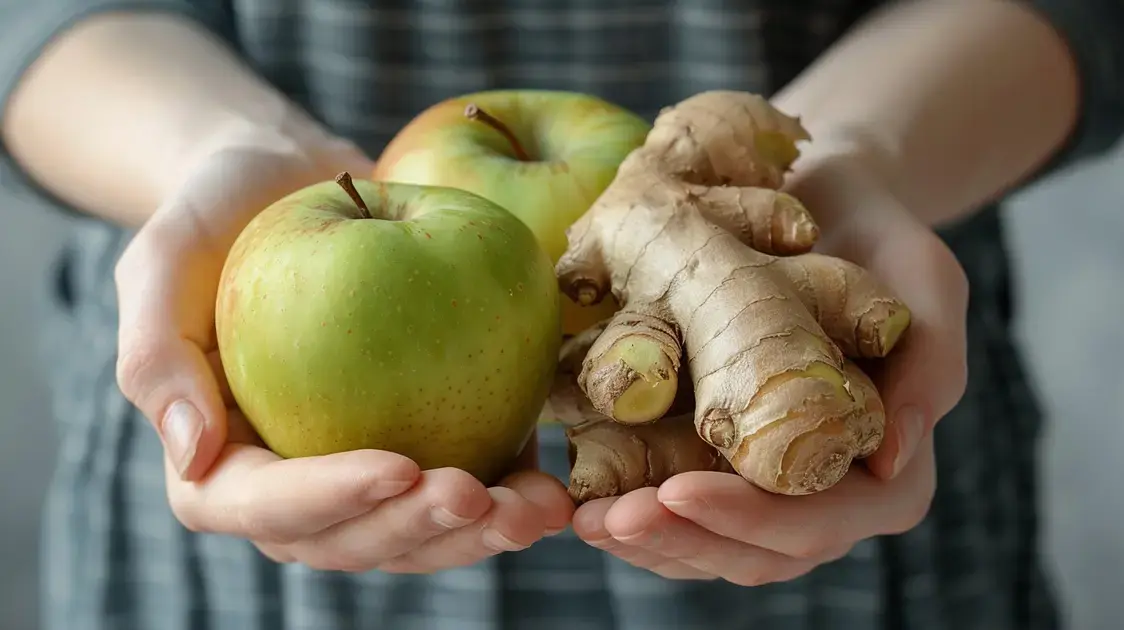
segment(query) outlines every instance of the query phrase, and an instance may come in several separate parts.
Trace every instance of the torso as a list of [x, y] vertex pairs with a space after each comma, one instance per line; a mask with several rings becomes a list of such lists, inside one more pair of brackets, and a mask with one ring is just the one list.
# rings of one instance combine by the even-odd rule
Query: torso
[[[1056, 627], [1050, 599], [1038, 574], [1034, 505], [1035, 442], [1040, 422], [1008, 334], [1007, 270], [998, 217], [993, 208], [946, 235], [972, 277], [970, 392], [938, 432], [941, 483], [931, 516], [912, 533], [862, 543], [847, 557], [790, 583], [747, 589], [719, 582], [670, 582], [613, 560], [565, 533], [519, 553], [432, 576], [334, 575], [272, 564], [243, 541], [187, 534], [171, 516], [162, 491], [159, 443], [143, 419], [122, 399], [113, 382], [116, 314], [111, 265], [129, 236], [100, 222], [79, 225], [62, 276], [55, 343], [57, 414], [63, 433], [62, 458], [49, 510], [50, 629], [188, 630], [354, 628], [603, 629], [938, 630], [1036, 630]], [[874, 3], [837, 0], [678, 0], [491, 1], [208, 0], [199, 4], [229, 6], [228, 35], [260, 72], [338, 132], [354, 139], [374, 157], [397, 129], [423, 108], [451, 95], [498, 87], [538, 87], [591, 92], [652, 118], [660, 108], [707, 88], [733, 88], [772, 93], [801, 71]], [[552, 472], [566, 476], [565, 450], [560, 434], [545, 432], [542, 456]]]

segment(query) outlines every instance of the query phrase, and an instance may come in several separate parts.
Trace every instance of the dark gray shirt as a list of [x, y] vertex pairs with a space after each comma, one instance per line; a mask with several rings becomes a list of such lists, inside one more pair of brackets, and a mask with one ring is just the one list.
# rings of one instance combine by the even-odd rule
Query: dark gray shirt
[[[747, 589], [720, 582], [669, 581], [617, 561], [565, 533], [520, 552], [432, 576], [344, 575], [273, 564], [242, 540], [188, 533], [174, 520], [164, 497], [160, 444], [141, 416], [123, 399], [114, 382], [116, 314], [112, 266], [130, 234], [70, 211], [39, 189], [0, 150], [0, 185], [27, 212], [51, 207], [72, 217], [73, 236], [56, 271], [56, 315], [47, 325], [61, 451], [47, 511], [45, 615], [51, 630], [297, 630], [453, 628], [461, 629], [796, 630], [1035, 630], [1058, 628], [1054, 602], [1040, 567], [1035, 494], [1040, 417], [1011, 339], [1008, 270], [998, 213], [994, 207], [944, 234], [971, 277], [969, 388], [963, 401], [937, 430], [940, 486], [926, 522], [907, 534], [864, 541], [848, 556], [789, 583]], [[878, 2], [842, 0], [384, 0], [0, 0], [0, 103], [50, 35], [88, 14], [112, 9], [174, 11], [197, 19], [233, 44], [258, 71], [338, 132], [356, 140], [372, 155], [412, 116], [438, 99], [497, 86], [557, 88], [595, 93], [652, 118], [658, 109], [707, 88], [738, 88], [771, 93], [793, 78]], [[1075, 49], [1085, 86], [1080, 129], [1053, 168], [1101, 151], [1119, 136], [1124, 98], [1124, 9], [1113, 0], [1037, 0]], [[542, 461], [559, 477], [567, 474], [564, 441], [555, 430], [542, 438]]]

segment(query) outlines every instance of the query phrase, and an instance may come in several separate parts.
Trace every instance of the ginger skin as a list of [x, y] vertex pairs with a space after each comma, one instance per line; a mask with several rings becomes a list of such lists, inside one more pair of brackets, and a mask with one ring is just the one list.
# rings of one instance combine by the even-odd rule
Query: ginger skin
[[560, 351], [560, 359], [551, 396], [544, 408], [543, 417], [559, 421], [566, 426], [571, 468], [568, 492], [577, 505], [598, 498], [622, 495], [635, 489], [657, 486], [678, 473], [699, 470], [734, 472], [727, 460], [713, 447], [699, 438], [692, 422], [690, 389], [685, 387], [678, 392], [671, 415], [643, 425], [627, 425], [618, 423], [598, 412], [578, 385], [577, 378], [590, 347], [604, 330], [607, 320], [564, 342]]
[[810, 139], [797, 119], [781, 114], [759, 95], [717, 90], [700, 94], [662, 111], [644, 145], [625, 158], [613, 182], [585, 215], [568, 229], [569, 248], [555, 267], [562, 290], [575, 300], [595, 304], [611, 293], [623, 308], [585, 341], [589, 344], [575, 382], [596, 414], [569, 431], [576, 463], [570, 485], [586, 500], [655, 484], [674, 473], [718, 468], [668, 414], [680, 393], [679, 374], [685, 363], [693, 396], [694, 435], [722, 455], [736, 473], [765, 490], [794, 496], [821, 491], [839, 482], [854, 461], [871, 455], [882, 442], [885, 414], [875, 385], [849, 358], [881, 358], [891, 351], [910, 323], [909, 309], [863, 269], [847, 261], [811, 252], [819, 233], [813, 218], [798, 200], [778, 190], [798, 153], [796, 142]]

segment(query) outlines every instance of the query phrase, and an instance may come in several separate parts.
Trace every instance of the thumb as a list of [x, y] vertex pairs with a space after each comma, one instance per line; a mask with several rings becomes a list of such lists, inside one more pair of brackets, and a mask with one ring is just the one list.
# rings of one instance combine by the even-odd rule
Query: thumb
[[157, 214], [141, 229], [120, 258], [115, 271], [120, 315], [116, 377], [123, 395], [141, 411], [157, 430], [168, 458], [183, 479], [196, 481], [209, 469], [226, 441], [226, 410], [218, 378], [204, 350], [212, 343], [214, 293], [221, 267], [204, 248], [192, 245], [190, 226], [178, 226], [175, 219]]
[[228, 420], [221, 387], [224, 382], [221, 366], [214, 370], [208, 362], [208, 351], [215, 350], [215, 297], [227, 250], [252, 216], [261, 208], [297, 188], [334, 176], [341, 168], [369, 174], [374, 164], [351, 142], [332, 136], [317, 125], [295, 125], [290, 131], [301, 136], [277, 135], [252, 128], [221, 136], [220, 145], [183, 178], [170, 200], [145, 223], [117, 263], [116, 274], [120, 317], [117, 380], [124, 395], [148, 418], [160, 435], [170, 461], [184, 480], [195, 481], [211, 467], [227, 440]]
[[507, 474], [498, 485], [510, 488], [539, 508], [547, 535], [552, 535], [562, 530], [569, 524], [575, 509], [566, 487], [560, 480], [545, 472], [540, 471], [538, 454], [539, 450], [538, 429], [536, 428]]

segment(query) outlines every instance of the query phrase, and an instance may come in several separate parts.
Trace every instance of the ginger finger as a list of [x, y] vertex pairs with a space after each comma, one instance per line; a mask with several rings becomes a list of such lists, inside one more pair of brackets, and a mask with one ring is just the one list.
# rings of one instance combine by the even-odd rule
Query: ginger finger
[[894, 347], [910, 324], [911, 312], [870, 274], [858, 265], [837, 258], [816, 254], [777, 260], [776, 267], [785, 274], [805, 305], [814, 315], [826, 333], [848, 356], [858, 358], [884, 358]]
[[607, 420], [567, 428], [567, 436], [570, 442], [571, 473], [568, 491], [575, 503], [580, 504], [594, 499], [622, 495], [640, 488], [657, 486], [671, 477], [685, 472], [702, 471], [733, 472], [728, 462], [717, 450], [700, 439], [695, 430], [692, 414], [668, 416], [646, 425], [626, 426]]
[[[756, 430], [735, 437], [717, 449], [729, 460], [739, 462], [738, 472], [749, 480], [768, 479], [771, 486], [786, 494], [809, 494], [832, 487], [844, 477], [854, 460], [868, 457], [878, 448], [884, 436], [885, 416], [880, 396], [870, 378], [853, 363], [846, 360], [842, 376], [830, 375], [821, 371], [786, 378], [763, 395], [757, 415], [768, 419]], [[801, 404], [794, 406], [786, 399], [786, 394], [794, 392], [806, 397]]]
[[732, 472], [732, 468], [716, 449], [698, 437], [692, 419], [693, 393], [687, 388], [680, 389], [671, 410], [678, 414], [644, 426], [627, 426], [618, 424], [596, 411], [577, 383], [583, 360], [610, 324], [606, 320], [565, 341], [562, 346], [553, 391], [543, 411], [543, 417], [557, 420], [566, 426], [571, 470], [568, 491], [575, 503], [580, 504], [595, 498], [617, 496], [640, 488], [658, 484], [679, 473], [703, 470]]
[[678, 389], [678, 374], [681, 352], [676, 331], [663, 319], [651, 314], [655, 309], [641, 307], [637, 309], [627, 308], [617, 312], [587, 352], [577, 382], [598, 412], [622, 424], [641, 424], [651, 422], [664, 415], [672, 405]]
[[743, 92], [716, 90], [698, 94], [662, 111], [644, 143], [644, 152], [659, 164], [660, 170], [686, 183], [705, 186], [731, 186], [778, 189], [783, 185], [785, 175], [799, 155], [797, 143], [811, 139], [798, 118], [785, 115], [760, 96]]
[[561, 291], [574, 302], [584, 307], [599, 304], [606, 296], [610, 289], [610, 280], [608, 270], [601, 253], [600, 242], [587, 233], [592, 225], [579, 219], [567, 231], [569, 247], [555, 266]]
[[765, 188], [745, 187], [713, 187], [691, 186], [689, 191], [703, 216], [719, 227], [736, 235], [747, 245], [764, 253], [784, 256], [809, 252], [818, 240], [819, 229], [808, 210], [796, 199], [789, 194]]

